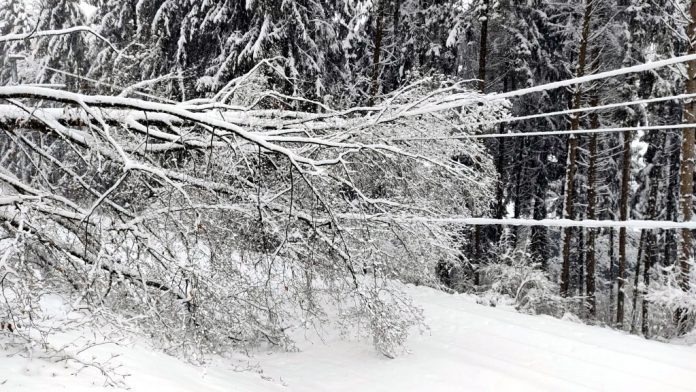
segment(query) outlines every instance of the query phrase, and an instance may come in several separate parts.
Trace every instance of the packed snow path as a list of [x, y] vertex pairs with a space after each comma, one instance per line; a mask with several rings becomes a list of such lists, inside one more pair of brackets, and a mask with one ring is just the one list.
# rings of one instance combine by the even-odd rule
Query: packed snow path
[[[299, 340], [301, 352], [291, 353], [266, 352], [256, 353], [252, 361], [258, 361], [264, 370], [263, 377], [255, 373], [235, 372], [229, 363], [216, 361], [206, 369], [197, 368], [161, 354], [139, 348], [124, 349], [125, 368], [133, 375], [129, 382], [135, 391], [211, 391], [472, 391], [696, 391], [696, 347], [655, 342], [603, 328], [592, 327], [544, 316], [528, 316], [509, 310], [478, 305], [469, 297], [444, 294], [427, 288], [409, 288], [410, 292], [425, 311], [431, 330], [425, 334], [412, 336], [409, 342], [410, 354], [391, 360], [378, 356], [367, 341], [346, 341], [334, 336], [324, 336], [325, 342], [317, 338]], [[1, 358], [0, 382], [6, 378], [9, 390], [57, 390], [77, 390], [76, 385], [86, 385], [84, 390], [92, 390], [82, 377], [52, 377], [50, 370], [24, 372], [22, 366]]]

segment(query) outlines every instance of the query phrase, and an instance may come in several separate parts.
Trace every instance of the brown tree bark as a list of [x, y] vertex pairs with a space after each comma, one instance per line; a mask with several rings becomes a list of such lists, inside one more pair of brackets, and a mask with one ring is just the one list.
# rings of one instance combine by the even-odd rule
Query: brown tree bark
[[380, 58], [383, 35], [383, 2], [386, 0], [379, 0], [378, 3], [376, 13], [376, 23], [374, 41], [373, 64], [370, 93], [369, 104], [371, 105], [379, 89]]
[[[642, 295], [646, 295], [650, 282], [650, 273], [651, 267], [655, 262], [657, 251], [656, 247], [657, 237], [657, 233], [653, 231], [648, 234], [648, 242], [644, 261], [643, 278], [645, 290]], [[642, 321], [641, 326], [641, 332], [646, 339], [650, 338], [649, 325], [649, 301], [644, 297], [642, 298], [641, 311], [641, 317]]]
[[[479, 57], [479, 69], [478, 73], [479, 83], [479, 91], [483, 94], [485, 91], [486, 83], [485, 79], [486, 71], [488, 24], [488, 14], [489, 0], [483, 0], [484, 9], [481, 18], [480, 44]], [[475, 245], [475, 252], [476, 262], [478, 266], [481, 266], [481, 228], [478, 224], [474, 229]], [[478, 284], [480, 278], [478, 269], [481, 267], [478, 267], [475, 273], [475, 284]]]
[[[526, 173], [526, 165], [522, 163], [524, 160], [524, 152], [528, 150], [528, 138], [522, 137], [518, 142], [518, 146], [516, 154], [518, 165], [522, 165], [516, 170], [515, 189], [514, 194], [515, 194], [513, 214], [514, 219], [521, 219], [521, 210], [522, 206], [521, 199], [522, 198], [521, 191], [522, 182], [524, 181]], [[515, 225], [512, 229], [514, 244], [517, 244], [519, 231], [520, 227]]]
[[399, 30], [400, 16], [401, 0], [394, 0], [393, 26], [393, 32], [394, 42], [398, 42], [399, 40]]
[[[643, 280], [644, 286], [641, 308], [641, 316], [642, 320], [641, 327], [642, 334], [646, 338], [650, 337], [649, 331], [648, 302], [645, 297], [650, 283], [650, 272], [652, 265], [656, 264], [657, 255], [657, 251], [656, 247], [658, 234], [656, 230], [651, 230], [647, 232], [646, 245], [644, 252]], [[662, 177], [660, 169], [653, 167], [653, 170], [657, 170], [656, 174], [651, 173], [650, 194], [648, 201], [649, 209], [649, 216], [651, 220], [656, 220], [658, 216], [657, 205], [657, 201], [659, 186]], [[663, 138], [662, 149], [666, 146], [665, 138]], [[637, 261], [640, 263], [640, 259]]]
[[[566, 173], [564, 203], [564, 218], [570, 219], [574, 219], [574, 182], [577, 169], [577, 149], [578, 141], [575, 135], [570, 135], [568, 139], [568, 151]], [[586, 61], [591, 19], [593, 7], [593, 0], [586, 0], [581, 37], [579, 48], [578, 61], [576, 71], [576, 77], [581, 77], [585, 75]], [[574, 230], [570, 227], [564, 228], [563, 249], [563, 260], [560, 287], [560, 294], [564, 297], [568, 297], [570, 278], [570, 253], [571, 237]], [[582, 88], [578, 85], [573, 96], [572, 109], [579, 109], [582, 102]], [[571, 130], [575, 130], [579, 129], [579, 117], [576, 113], [571, 116]]]
[[[394, 55], [397, 55], [397, 58], [402, 58], [396, 54], [401, 50], [402, 45], [399, 34], [400, 32], [401, 4], [401, 0], [394, 0], [393, 6], [392, 23], [392, 33], [391, 44]], [[398, 61], [390, 67], [394, 69], [389, 72], [390, 76], [390, 89], [396, 89], [399, 85], [399, 81], [401, 76], [398, 69], [403, 65], [403, 61]]]
[[642, 229], [640, 238], [639, 243], [634, 274], [634, 286], [632, 305], [631, 328], [630, 326], [631, 333], [635, 333], [637, 329], [638, 311], [638, 298], [641, 294], [638, 289], [640, 281], [640, 273], [641, 263], [644, 259], [643, 254], [645, 247], [647, 233], [647, 229]]
[[[658, 255], [657, 245], [658, 235], [658, 230], [650, 230], [647, 234], [647, 241], [646, 248], [644, 252], [644, 259], [643, 278], [644, 288], [641, 309], [641, 315], [642, 319], [641, 328], [642, 333], [645, 338], [650, 338], [649, 327], [649, 301], [645, 299], [650, 282], [651, 267], [657, 263]], [[653, 167], [656, 173], [651, 173], [650, 188], [650, 195], [648, 199], [649, 210], [648, 214], [650, 220], [657, 220], [659, 214], [657, 207], [658, 194], [663, 173], [661, 168]], [[661, 145], [662, 152], [666, 150], [668, 144], [666, 135], [663, 135]]]
[[[596, 229], [592, 228], [587, 228], [586, 258], [586, 305], [590, 318], [596, 318], [596, 299], [595, 295], [596, 287], [596, 280], [595, 276], [596, 264], [595, 247]], [[589, 149], [588, 184], [588, 204], [587, 215], [588, 219], [592, 220], [596, 219], [597, 189], [596, 191], [597, 161], [597, 134], [593, 133], [590, 138]], [[592, 112], [590, 116], [590, 128], [595, 129], [599, 129], [599, 118], [597, 112]], [[595, 94], [590, 101], [590, 106], [598, 106], [599, 102], [597, 95]]]
[[[655, 230], [642, 230], [636, 269], [635, 284], [636, 289], [634, 294], [633, 307], [634, 317], [637, 318], [637, 298], [639, 294], [643, 296], [641, 306], [641, 332], [645, 338], [649, 338], [648, 310], [648, 302], [645, 298], [650, 281], [650, 272], [652, 266], [657, 262], [658, 252], [656, 248], [657, 244], [658, 232]], [[650, 220], [657, 220], [659, 214], [657, 208], [658, 194], [663, 174], [662, 168], [653, 164], [648, 175], [649, 196], [647, 201], [648, 209], [647, 214]], [[641, 250], [643, 259], [643, 276], [644, 290], [641, 291], [637, 289], [639, 280], [639, 266], [641, 262]], [[662, 151], [662, 154], [666, 154], [668, 146], [666, 135], [662, 135], [661, 144], [653, 147]], [[632, 325], [632, 332], [634, 332], [634, 323]], [[642, 247], [645, 240], [645, 248]], [[652, 162], [656, 162], [655, 157]], [[637, 321], [634, 319], [633, 323]]]
[[[624, 291], [626, 267], [626, 244], [627, 240], [626, 227], [621, 227], [619, 230], [619, 258], [617, 278], [617, 297], [616, 324], [618, 328], [622, 328], [624, 321], [624, 307], [625, 295]], [[619, 221], [625, 221], [628, 219], [628, 208], [629, 184], [631, 157], [631, 131], [623, 131], [623, 147], [622, 170], [619, 210]]]
[[[692, 220], [693, 199], [694, 151], [694, 144], [696, 140], [696, 128], [683, 129], [682, 137], [680, 169], [680, 202], [681, 218], [684, 222]], [[681, 229], [681, 247], [679, 257], [679, 286], [684, 291], [688, 291], [690, 287], [689, 277], [690, 265], [693, 261], [692, 238], [690, 229]], [[696, 54], [696, 48], [692, 41], [696, 36], [696, 0], [692, 0], [690, 6], [691, 21], [688, 27], [688, 36], [692, 43], [688, 50], [688, 54]], [[686, 87], [687, 93], [696, 93], [696, 61], [687, 62], [687, 76]], [[696, 101], [690, 100], [683, 105], [683, 116], [685, 123], [696, 123]], [[675, 320], [679, 327], [679, 334], [685, 333], [686, 321], [686, 312], [681, 309], [675, 313]]]
[[490, 0], [483, 0], [482, 5], [484, 9], [482, 15], [480, 16], [481, 22], [479, 53], [479, 68], [478, 72], [479, 86], [480, 93], [485, 93], [486, 81], [486, 68], [487, 54], [488, 32], [488, 24], [489, 6]]
[[[498, 219], [502, 219], [505, 214], [504, 195], [504, 180], [503, 176], [505, 169], [505, 138], [498, 138], [498, 148], [496, 166], [500, 177], [497, 184], [496, 195], [495, 218]], [[503, 83], [503, 92], [508, 92], [508, 80], [511, 78], [509, 74], [505, 76]], [[505, 133], [505, 124], [501, 123], [499, 126], [499, 133]], [[502, 227], [499, 226], [497, 238], [502, 231]]]
[[610, 227], [609, 232], [609, 290], [609, 313], [611, 318], [613, 310], [611, 306], [614, 302], [614, 293], [615, 271], [615, 264], [616, 266], [615, 257], [615, 229]]
[[[665, 150], [669, 155], [666, 179], [667, 181], [667, 189], [679, 189], [679, 161], [681, 138], [681, 132], [678, 136], [675, 134], [666, 136], [669, 142]], [[674, 230], [664, 230], [664, 239], [663, 260], [662, 262], [665, 267], [677, 264], [676, 258], [678, 255], [678, 240], [677, 238], [679, 233]], [[679, 210], [678, 203], [678, 195], [675, 195], [676, 192], [669, 191], [667, 194], [665, 213], [666, 220], [673, 221], [678, 221]]]

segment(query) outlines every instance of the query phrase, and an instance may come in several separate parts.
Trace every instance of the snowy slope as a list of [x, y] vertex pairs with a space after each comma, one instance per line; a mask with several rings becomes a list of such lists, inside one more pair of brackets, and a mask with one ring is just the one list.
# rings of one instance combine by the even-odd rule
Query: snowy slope
[[[409, 342], [410, 353], [391, 361], [378, 356], [367, 341], [346, 341], [334, 336], [315, 338], [298, 337], [301, 353], [258, 352], [248, 361], [261, 364], [264, 373], [234, 371], [240, 362], [218, 359], [203, 369], [139, 346], [109, 348], [123, 354], [124, 371], [132, 374], [128, 382], [134, 391], [401, 391], [619, 391], [696, 391], [696, 347], [659, 343], [601, 328], [587, 326], [543, 316], [530, 316], [503, 309], [478, 306], [469, 297], [449, 295], [425, 288], [409, 288], [410, 292], [425, 311], [432, 331], [420, 336], [413, 336]], [[0, 357], [0, 390], [18, 391], [99, 390], [90, 383], [100, 384], [98, 377], [86, 373], [73, 378], [63, 367], [40, 361]]]
[[464, 297], [446, 295], [424, 287], [410, 290], [417, 302], [424, 307], [431, 329], [430, 334], [412, 337], [410, 341], [411, 354], [394, 360], [387, 360], [376, 357], [365, 344], [335, 341], [326, 346], [319, 343], [302, 345], [303, 352], [268, 356], [260, 362], [268, 375], [280, 377], [296, 391], [328, 390], [333, 391], [513, 391], [696, 391], [696, 347], [672, 345], [646, 340], [607, 329], [587, 326], [543, 316], [528, 316], [506, 310], [481, 306]]

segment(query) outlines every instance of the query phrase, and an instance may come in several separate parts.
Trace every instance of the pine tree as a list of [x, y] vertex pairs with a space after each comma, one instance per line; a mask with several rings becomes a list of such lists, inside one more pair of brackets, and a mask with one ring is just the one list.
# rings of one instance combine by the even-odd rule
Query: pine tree
[[[87, 54], [88, 44], [86, 36], [77, 32], [72, 34], [49, 36], [42, 37], [36, 40], [33, 50], [34, 58], [42, 67], [35, 79], [40, 83], [46, 83], [65, 84], [70, 91], [87, 91], [91, 86], [79, 78], [86, 75], [88, 68]], [[56, 30], [85, 25], [86, 21], [79, 7], [79, 0], [46, 0], [39, 18], [37, 29], [42, 31], [49, 30]]]
[[[0, 0], [0, 35], [5, 35], [17, 33], [24, 33], [29, 31], [29, 20], [23, 0]], [[17, 56], [26, 56], [27, 50], [25, 43], [21, 41], [10, 41], [12, 42], [0, 43], [0, 86], [11, 82], [15, 83], [19, 83]]]
[[[89, 56], [90, 60], [89, 77], [101, 81], [105, 84], [95, 86], [102, 92], [113, 92], [112, 86], [128, 86], [141, 80], [137, 65], [137, 58], [142, 56], [144, 42], [138, 40], [138, 16], [143, 13], [142, 7], [145, 2], [137, 2], [118, 0], [98, 0], [96, 4], [97, 10], [94, 20], [98, 22], [97, 31], [109, 42], [124, 51], [125, 55], [116, 52], [102, 40], [94, 41], [90, 46]], [[136, 9], [139, 4], [141, 9]]]

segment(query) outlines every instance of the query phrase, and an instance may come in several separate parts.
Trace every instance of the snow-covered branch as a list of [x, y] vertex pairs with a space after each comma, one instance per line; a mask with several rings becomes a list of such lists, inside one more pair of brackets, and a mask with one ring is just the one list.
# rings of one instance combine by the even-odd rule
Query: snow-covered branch
[[79, 33], [89, 33], [105, 43], [114, 51], [120, 54], [123, 53], [103, 36], [90, 27], [86, 26], [75, 26], [70, 28], [51, 30], [43, 30], [33, 31], [26, 33], [19, 33], [0, 35], [0, 42], [6, 42], [28, 40], [37, 38], [72, 34]]
[[[150, 330], [155, 319], [169, 326], [151, 331], [164, 334], [171, 343], [191, 339], [211, 345], [265, 340], [285, 345], [285, 315], [299, 307], [319, 317], [318, 294], [353, 303], [355, 317], [367, 317], [375, 328], [383, 324], [380, 307], [397, 319], [413, 311], [387, 304], [379, 293], [385, 290], [400, 299], [390, 282], [394, 279], [436, 282], [429, 272], [440, 258], [459, 258], [454, 234], [444, 225], [421, 222], [385, 222], [370, 218], [375, 214], [428, 216], [469, 215], [485, 209], [495, 182], [492, 163], [481, 144], [446, 141], [425, 144], [388, 141], [398, 135], [449, 135], [453, 124], [467, 117], [472, 123], [493, 119], [505, 109], [503, 103], [489, 104], [424, 116], [409, 114], [409, 108], [425, 107], [448, 101], [450, 94], [464, 91], [458, 87], [434, 88], [426, 83], [402, 91], [378, 107], [341, 110], [319, 107], [320, 112], [270, 110], [279, 101], [309, 104], [310, 100], [262, 90], [244, 97], [252, 106], [235, 104], [239, 92], [249, 89], [226, 86], [224, 103], [204, 100], [168, 104], [120, 96], [90, 95], [33, 86], [0, 86], [0, 97], [9, 104], [0, 106], [1, 219], [8, 234], [23, 239], [8, 259], [19, 263], [20, 248], [33, 253], [34, 266], [60, 278], [75, 294], [74, 304], [91, 307], [138, 308], [143, 315], [141, 327]], [[404, 339], [406, 329], [397, 327], [392, 332], [375, 330], [381, 351]], [[408, 316], [392, 326], [412, 323], [418, 320]]]

